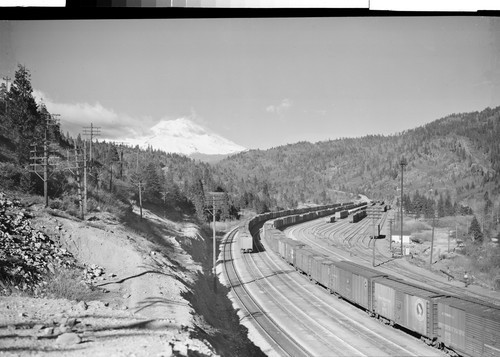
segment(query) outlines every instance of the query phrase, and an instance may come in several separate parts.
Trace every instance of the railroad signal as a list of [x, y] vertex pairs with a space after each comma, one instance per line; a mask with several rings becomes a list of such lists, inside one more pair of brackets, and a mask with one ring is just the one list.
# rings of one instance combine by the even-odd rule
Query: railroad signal
[[372, 265], [375, 266], [375, 245], [377, 237], [377, 235], [375, 232], [375, 222], [381, 218], [382, 216], [383, 211], [382, 206], [375, 205], [373, 206], [367, 207], [367, 212], [368, 218], [372, 219], [373, 232], [373, 236], [372, 257]]

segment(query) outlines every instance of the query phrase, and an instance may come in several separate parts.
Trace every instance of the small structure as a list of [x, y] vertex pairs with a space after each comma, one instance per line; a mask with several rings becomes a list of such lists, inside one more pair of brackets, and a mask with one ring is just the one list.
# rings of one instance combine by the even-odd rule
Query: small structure
[[[397, 244], [400, 243], [401, 243], [401, 235], [399, 234], [395, 235], [394, 233], [392, 236], [392, 242]], [[410, 234], [407, 234], [407, 233], [403, 235], [403, 244], [409, 244], [410, 242]]]

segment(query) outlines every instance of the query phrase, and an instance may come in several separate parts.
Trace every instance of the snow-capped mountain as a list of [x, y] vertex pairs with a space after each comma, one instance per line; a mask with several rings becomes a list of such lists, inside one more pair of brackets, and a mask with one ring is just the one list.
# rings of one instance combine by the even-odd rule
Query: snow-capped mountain
[[151, 146], [155, 149], [188, 155], [197, 153], [211, 155], [231, 154], [247, 150], [245, 148], [208, 130], [186, 118], [181, 118], [173, 120], [163, 120], [151, 128], [152, 134], [143, 138], [126, 140], [128, 144], [144, 147]]

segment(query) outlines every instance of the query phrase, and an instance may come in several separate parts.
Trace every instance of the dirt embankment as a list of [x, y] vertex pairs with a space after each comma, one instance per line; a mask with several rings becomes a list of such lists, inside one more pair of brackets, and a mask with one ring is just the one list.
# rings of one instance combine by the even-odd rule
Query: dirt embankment
[[48, 234], [50, 238], [72, 253], [80, 264], [85, 265], [99, 293], [94, 301], [73, 301], [62, 299], [34, 298], [23, 296], [0, 297], [0, 355], [14, 355], [45, 354], [61, 356], [122, 356], [217, 355], [213, 347], [205, 340], [196, 338], [200, 333], [200, 327], [195, 318], [196, 314], [188, 300], [183, 297], [190, 292], [201, 269], [177, 243], [176, 236], [197, 240], [201, 239], [193, 225], [173, 223], [148, 212], [146, 218], [147, 224], [156, 225], [158, 234], [147, 238], [132, 229], [127, 229], [103, 213], [84, 221], [55, 216], [40, 208], [32, 208], [32, 225]]

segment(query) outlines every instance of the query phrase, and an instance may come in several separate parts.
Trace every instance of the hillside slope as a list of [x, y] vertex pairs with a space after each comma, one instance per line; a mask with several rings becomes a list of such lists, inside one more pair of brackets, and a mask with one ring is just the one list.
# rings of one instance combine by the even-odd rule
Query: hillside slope
[[277, 206], [289, 207], [308, 201], [323, 203], [334, 201], [339, 192], [361, 193], [373, 198], [392, 200], [399, 194], [400, 178], [400, 160], [404, 156], [408, 163], [404, 175], [405, 192], [425, 194], [429, 196], [450, 195], [452, 201], [470, 206], [479, 211], [486, 191], [493, 202], [498, 202], [500, 187], [500, 107], [492, 109], [488, 108], [480, 112], [453, 114], [426, 125], [391, 136], [369, 136], [358, 138], [348, 138], [315, 143], [302, 142], [274, 148], [265, 151], [252, 150], [231, 156], [214, 166], [215, 173], [228, 189], [241, 195], [248, 191], [270, 196]]

